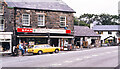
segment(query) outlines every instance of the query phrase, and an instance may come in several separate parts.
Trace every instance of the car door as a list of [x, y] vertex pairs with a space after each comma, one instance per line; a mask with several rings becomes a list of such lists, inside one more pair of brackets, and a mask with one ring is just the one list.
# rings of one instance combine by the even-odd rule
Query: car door
[[52, 46], [48, 45], [46, 45], [48, 49], [49, 52], [53, 52], [54, 50]]

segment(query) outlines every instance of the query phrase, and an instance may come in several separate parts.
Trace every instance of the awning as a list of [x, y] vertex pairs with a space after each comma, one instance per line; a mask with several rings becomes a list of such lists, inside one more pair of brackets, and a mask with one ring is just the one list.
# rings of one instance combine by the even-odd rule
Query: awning
[[[48, 38], [48, 36], [16, 36], [19, 38], [23, 38], [27, 37], [25, 38], [34, 37], [32, 38], [36, 37], [43, 38]], [[50, 36], [50, 38], [75, 38], [72, 36]]]
[[18, 36], [16, 37], [21, 38], [25, 37], [23, 38], [27, 37], [25, 38], [30, 37], [41, 37], [42, 38], [43, 37], [48, 38], [48, 36]]
[[72, 36], [50, 36], [50, 38], [75, 38]]

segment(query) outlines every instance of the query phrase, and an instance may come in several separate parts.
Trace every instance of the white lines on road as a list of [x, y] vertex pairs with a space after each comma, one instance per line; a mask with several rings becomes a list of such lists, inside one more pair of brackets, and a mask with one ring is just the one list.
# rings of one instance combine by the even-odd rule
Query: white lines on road
[[87, 59], [91, 58], [91, 56], [86, 56], [83, 58]]
[[91, 56], [95, 56], [95, 57], [99, 55], [93, 55]]
[[75, 59], [78, 61], [82, 61], [84, 59], [79, 58]]
[[65, 63], [72, 63], [74, 61], [65, 61]]
[[59, 66], [63, 64], [61, 64], [53, 64], [50, 66]]

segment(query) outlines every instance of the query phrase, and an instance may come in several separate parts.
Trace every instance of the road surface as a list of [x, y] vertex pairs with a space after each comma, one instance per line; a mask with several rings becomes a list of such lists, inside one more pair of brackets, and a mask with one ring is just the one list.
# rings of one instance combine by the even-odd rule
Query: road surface
[[119, 51], [117, 46], [112, 47], [114, 46], [110, 47], [106, 47], [96, 48], [84, 50], [74, 51], [61, 52], [56, 54], [57, 53], [51, 54], [35, 55], [30, 56], [26, 56], [12, 57], [3, 57], [2, 60], [2, 67], [114, 67], [118, 66], [118, 52], [120, 52], [120, 49]]

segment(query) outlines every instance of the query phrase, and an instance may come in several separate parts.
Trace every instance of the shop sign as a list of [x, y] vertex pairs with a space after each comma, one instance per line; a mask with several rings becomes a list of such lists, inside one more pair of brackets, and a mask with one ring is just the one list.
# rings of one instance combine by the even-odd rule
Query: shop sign
[[71, 32], [71, 30], [66, 30], [66, 33], [70, 34]]
[[26, 28], [17, 28], [17, 32], [25, 32], [38, 33], [61, 33], [65, 34], [65, 33], [69, 34], [67, 33], [71, 33], [71, 30], [67, 30], [55, 29], [38, 29]]
[[33, 33], [65, 33], [63, 34], [67, 33], [71, 33], [71, 30], [66, 30], [54, 29], [35, 29], [34, 28]]
[[33, 30], [32, 28], [31, 28], [17, 28], [17, 32], [31, 32], [32, 34]]

